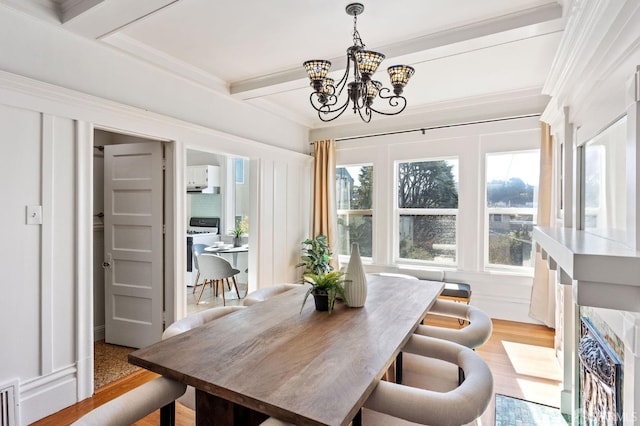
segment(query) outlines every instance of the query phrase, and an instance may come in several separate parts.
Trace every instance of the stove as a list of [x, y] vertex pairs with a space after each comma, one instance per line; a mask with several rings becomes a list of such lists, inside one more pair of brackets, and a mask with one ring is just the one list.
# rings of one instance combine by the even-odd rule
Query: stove
[[215, 242], [220, 240], [219, 230], [220, 218], [214, 217], [191, 217], [189, 223], [187, 230], [187, 271], [191, 272], [193, 268], [192, 248], [193, 244], [200, 244], [211, 245]]
[[187, 235], [206, 234], [218, 234], [220, 222], [220, 218], [214, 217], [191, 217], [189, 223], [187, 230]]

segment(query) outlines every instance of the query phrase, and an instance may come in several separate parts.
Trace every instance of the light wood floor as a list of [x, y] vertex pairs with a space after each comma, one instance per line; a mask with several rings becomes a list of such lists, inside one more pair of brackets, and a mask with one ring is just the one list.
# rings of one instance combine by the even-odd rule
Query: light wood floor
[[[492, 337], [485, 345], [477, 350], [490, 367], [494, 377], [494, 392], [516, 397], [552, 406], [559, 407], [560, 401], [560, 383], [561, 373], [553, 352], [554, 331], [548, 327], [498, 320], [493, 320], [494, 328]], [[35, 425], [68, 425], [88, 411], [118, 396], [139, 385], [157, 376], [153, 373], [142, 370], [107, 386], [97, 391], [94, 396], [35, 423]], [[195, 417], [192, 411], [176, 403], [176, 426], [195, 425]], [[494, 402], [476, 423], [480, 426], [494, 425]], [[155, 412], [135, 424], [142, 426], [159, 425], [159, 412]], [[428, 319], [431, 324], [456, 327], [456, 321]]]

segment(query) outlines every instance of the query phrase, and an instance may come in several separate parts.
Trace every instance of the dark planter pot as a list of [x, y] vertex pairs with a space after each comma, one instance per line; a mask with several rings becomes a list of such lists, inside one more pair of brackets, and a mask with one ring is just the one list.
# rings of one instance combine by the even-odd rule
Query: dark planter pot
[[241, 247], [242, 245], [242, 237], [234, 237], [233, 241], [234, 247]]
[[327, 311], [329, 310], [329, 306], [328, 295], [327, 293], [312, 293], [312, 294], [314, 298], [316, 309], [318, 311]]

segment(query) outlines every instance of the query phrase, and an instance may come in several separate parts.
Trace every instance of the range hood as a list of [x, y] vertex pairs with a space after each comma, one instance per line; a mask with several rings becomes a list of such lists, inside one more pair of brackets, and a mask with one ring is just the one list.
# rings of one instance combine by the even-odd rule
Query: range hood
[[220, 194], [220, 167], [212, 165], [200, 165], [196, 166], [187, 166], [187, 180], [186, 185], [188, 193]]
[[187, 188], [187, 193], [193, 193], [212, 194], [220, 194], [220, 187], [204, 187], [194, 186], [190, 186], [188, 187]]

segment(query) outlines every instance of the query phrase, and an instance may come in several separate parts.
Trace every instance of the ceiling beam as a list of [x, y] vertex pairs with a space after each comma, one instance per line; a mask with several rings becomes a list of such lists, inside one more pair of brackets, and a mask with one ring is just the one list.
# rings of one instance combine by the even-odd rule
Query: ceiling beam
[[[458, 54], [503, 43], [561, 30], [562, 7], [556, 1], [541, 6], [450, 29], [405, 41], [380, 47], [378, 51], [384, 52], [387, 58], [403, 58], [409, 64], [415, 64], [453, 54]], [[308, 87], [309, 82], [301, 63], [299, 67], [277, 73], [236, 82], [230, 85], [230, 94], [236, 98], [245, 100]], [[343, 71], [346, 65], [345, 55], [329, 59], [332, 64], [332, 72]], [[484, 46], [469, 42], [484, 37]], [[493, 36], [501, 33], [504, 37], [498, 40]], [[446, 51], [440, 48], [451, 49]]]
[[57, 0], [60, 9], [59, 13], [62, 23], [69, 21], [85, 12], [103, 2], [105, 0]]

